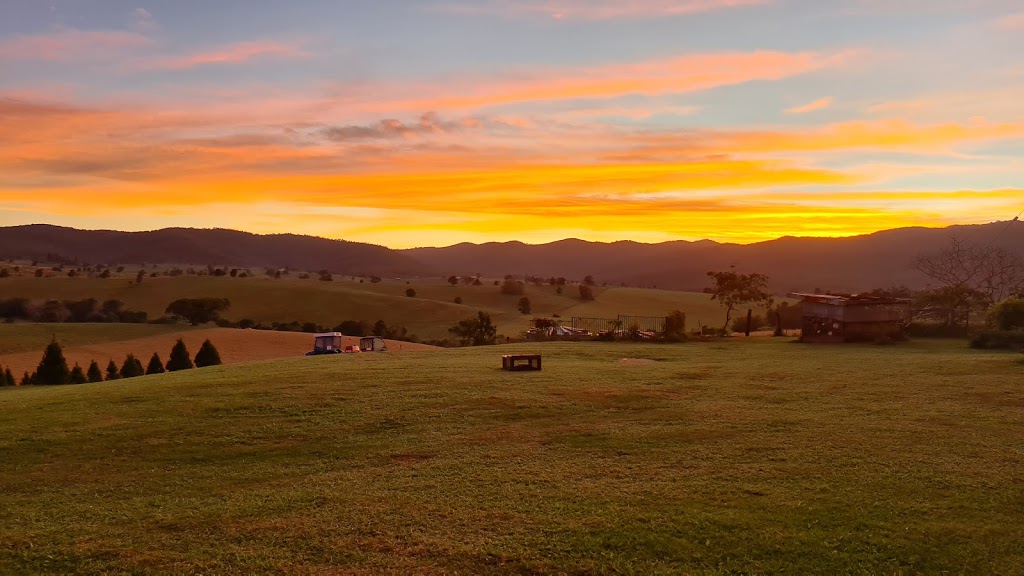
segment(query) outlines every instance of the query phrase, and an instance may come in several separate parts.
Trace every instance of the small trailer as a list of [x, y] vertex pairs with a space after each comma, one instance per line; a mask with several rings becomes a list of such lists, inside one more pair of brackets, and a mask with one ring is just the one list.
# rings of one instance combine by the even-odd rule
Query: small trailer
[[336, 354], [343, 353], [344, 349], [342, 342], [343, 335], [339, 332], [333, 332], [331, 333], [322, 333], [314, 334], [314, 350], [305, 354], [309, 356], [327, 354]]
[[363, 352], [386, 352], [388, 349], [385, 340], [379, 337], [365, 337], [360, 339], [359, 349]]

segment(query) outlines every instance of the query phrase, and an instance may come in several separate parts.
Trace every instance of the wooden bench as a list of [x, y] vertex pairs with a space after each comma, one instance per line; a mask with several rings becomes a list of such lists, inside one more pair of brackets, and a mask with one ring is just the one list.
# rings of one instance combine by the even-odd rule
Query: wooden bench
[[521, 354], [517, 355], [502, 355], [502, 369], [509, 371], [540, 371], [542, 368], [541, 354], [530, 355]]

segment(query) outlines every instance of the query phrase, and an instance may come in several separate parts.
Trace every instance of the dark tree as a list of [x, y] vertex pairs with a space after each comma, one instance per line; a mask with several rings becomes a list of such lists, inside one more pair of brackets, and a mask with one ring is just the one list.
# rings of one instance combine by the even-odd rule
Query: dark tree
[[671, 341], [679, 341], [685, 339], [685, 331], [686, 315], [681, 311], [675, 310], [666, 315], [665, 332], [665, 339]]
[[11, 371], [9, 367], [5, 370], [0, 370], [0, 386], [15, 386], [16, 382]]
[[222, 363], [219, 353], [215, 347], [209, 339], [206, 339], [203, 343], [200, 349], [195, 356], [195, 366], [200, 368], [210, 366], [221, 365]]
[[461, 296], [456, 296], [453, 301], [456, 304], [461, 305], [463, 302], [463, 300]]
[[125, 359], [120, 370], [120, 376], [126, 379], [145, 375], [145, 371], [140, 361], [132, 354], [128, 354]]
[[989, 311], [989, 321], [1000, 330], [1005, 331], [1024, 329], [1024, 299], [1018, 298], [1010, 298], [991, 307]]
[[88, 381], [85, 373], [81, 367], [76, 363], [70, 372], [68, 379], [68, 384], [84, 384]]
[[166, 368], [168, 372], [172, 372], [189, 369], [194, 367], [187, 348], [183, 340], [179, 338], [175, 345], [173, 346]]
[[517, 308], [522, 314], [527, 315], [531, 313], [531, 303], [529, 298], [525, 297], [521, 297], [518, 303]]
[[774, 304], [773, 296], [766, 289], [768, 277], [764, 275], [755, 273], [747, 274], [740, 274], [731, 270], [722, 272], [708, 272], [707, 276], [713, 279], [715, 284], [710, 291], [712, 300], [718, 300], [722, 307], [726, 309], [726, 315], [723, 330], [728, 330], [732, 312], [738, 307], [753, 304], [769, 308]]
[[494, 345], [497, 335], [497, 328], [493, 325], [489, 315], [481, 311], [476, 318], [472, 318], [460, 321], [459, 323], [449, 329], [449, 332], [458, 337], [463, 345], [481, 346], [482, 345]]
[[455, 286], [459, 283], [459, 279], [457, 276], [451, 275], [447, 280], [449, 284], [450, 284], [454, 287]]
[[111, 381], [120, 379], [120, 375], [118, 367], [115, 362], [111, 359], [108, 364], [106, 371], [106, 380]]
[[378, 276], [371, 276], [370, 281], [374, 284], [382, 282], [382, 278]]
[[595, 285], [595, 281], [593, 277], [589, 275], [584, 278], [583, 283], [584, 284], [588, 286], [593, 286]]
[[226, 298], [188, 298], [176, 300], [167, 306], [165, 313], [186, 320], [194, 326], [217, 321], [220, 317], [220, 313], [230, 308], [230, 300]]
[[383, 337], [389, 332], [388, 328], [386, 324], [383, 320], [378, 320], [374, 325], [372, 329], [372, 333], [374, 336]]
[[145, 371], [146, 375], [156, 374], [160, 374], [165, 372], [165, 368], [158, 354], [154, 352], [151, 358]]
[[136, 276], [135, 284], [141, 284], [146, 275], [146, 274], [145, 270], [139, 270]]
[[20, 381], [19, 386], [27, 386], [33, 384], [32, 378], [28, 372], [25, 372], [22, 377]]
[[410, 288], [406, 290], [406, 296], [412, 298], [416, 297], [416, 293], [415, 289], [411, 288]]
[[95, 383], [103, 381], [103, 375], [101, 370], [97, 362], [93, 360], [90, 365], [86, 373], [87, 379], [89, 383]]
[[43, 356], [32, 378], [33, 384], [52, 385], [67, 384], [70, 373], [66, 360], [62, 352], [62, 348], [56, 341], [52, 341], [46, 348]]
[[501, 293], [507, 295], [520, 295], [524, 294], [525, 286], [523, 282], [509, 278], [508, 277], [501, 286]]
[[591, 301], [595, 299], [593, 289], [590, 285], [584, 284], [579, 285], [579, 296], [581, 300], [587, 301]]

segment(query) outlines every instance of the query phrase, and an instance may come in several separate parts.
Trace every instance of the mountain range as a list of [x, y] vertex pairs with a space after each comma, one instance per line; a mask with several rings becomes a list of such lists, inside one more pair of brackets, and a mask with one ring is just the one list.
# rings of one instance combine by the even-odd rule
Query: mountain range
[[538, 246], [515, 242], [453, 245], [448, 247], [396, 250], [369, 244], [289, 234], [260, 235], [237, 231], [175, 228], [146, 232], [89, 231], [45, 225], [31, 225], [0, 228], [0, 258], [27, 258], [44, 260], [55, 256], [84, 263], [177, 264], [280, 268], [315, 271], [325, 269], [337, 274], [415, 277], [481, 274], [492, 278], [508, 274], [581, 279], [590, 274], [600, 283], [699, 291], [708, 284], [706, 272], [735, 266], [737, 270], [763, 273], [771, 277], [770, 286], [774, 291], [811, 290], [859, 291], [902, 284], [916, 289], [929, 283], [912, 265], [916, 256], [937, 252], [954, 237], [982, 245], [1001, 246], [1024, 257], [1024, 222], [1015, 221], [941, 228], [903, 228], [844, 238], [788, 237], [747, 245], [701, 241], [676, 241], [650, 245], [629, 241], [602, 243], [569, 239]]

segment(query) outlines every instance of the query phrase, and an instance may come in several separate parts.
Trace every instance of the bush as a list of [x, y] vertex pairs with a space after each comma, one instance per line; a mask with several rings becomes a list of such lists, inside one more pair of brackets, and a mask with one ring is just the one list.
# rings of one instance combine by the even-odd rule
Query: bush
[[592, 287], [584, 284], [579, 286], [579, 295], [581, 300], [588, 301], [592, 301], [595, 299]]
[[414, 298], [415, 298], [417, 293], [416, 293], [415, 289], [411, 288], [408, 288], [405, 293], [407, 297]]
[[108, 364], [106, 371], [106, 380], [111, 381], [120, 379], [120, 375], [119, 370], [115, 362], [111, 359]]
[[69, 384], [84, 384], [88, 381], [85, 373], [81, 367], [76, 363], [69, 374], [68, 381]]
[[195, 366], [200, 368], [210, 366], [221, 365], [222, 363], [219, 353], [215, 347], [209, 339], [206, 339], [203, 343], [195, 358]]
[[[731, 331], [739, 333], [746, 331], [747, 323], [747, 319], [745, 313], [739, 317], [734, 319], [731, 326]], [[751, 316], [750, 329], [751, 331], [755, 331], [767, 324], [760, 315], [755, 314]]]
[[525, 286], [523, 282], [512, 279], [506, 279], [501, 286], [501, 293], [507, 295], [522, 295], [525, 290]]
[[977, 349], [997, 349], [1024, 350], [1024, 330], [1017, 330], [1003, 331], [992, 330], [982, 332], [973, 337], [970, 342], [971, 347]]
[[1024, 299], [1018, 298], [1010, 298], [991, 307], [988, 314], [989, 321], [1000, 331], [1009, 331], [1013, 330], [1024, 329]]
[[143, 376], [145, 371], [141, 363], [134, 355], [129, 353], [125, 359], [120, 370], [120, 376], [125, 379]]
[[518, 303], [517, 308], [519, 312], [525, 315], [529, 315], [531, 312], [531, 303], [529, 298], [525, 297], [520, 298]]
[[463, 301], [462, 297], [458, 296], [456, 296], [453, 301], [456, 304], [460, 305], [464, 302]]

